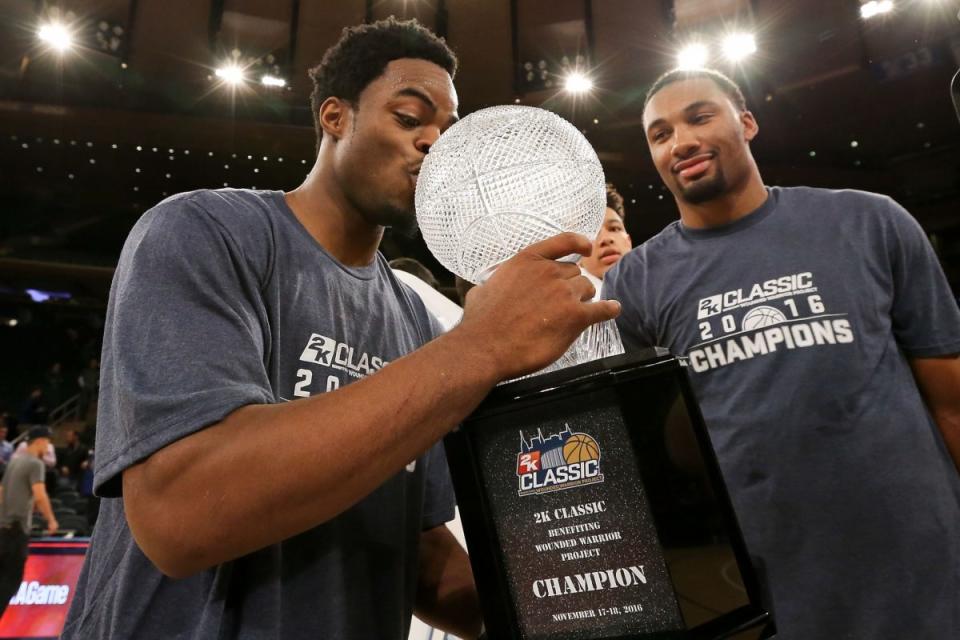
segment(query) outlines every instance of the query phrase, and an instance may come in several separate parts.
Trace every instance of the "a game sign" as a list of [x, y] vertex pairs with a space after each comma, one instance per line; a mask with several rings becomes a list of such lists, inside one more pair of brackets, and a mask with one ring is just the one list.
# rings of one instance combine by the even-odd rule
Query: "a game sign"
[[50, 540], [35, 540], [29, 544], [29, 553], [20, 587], [11, 599], [0, 621], [0, 639], [29, 639], [34, 640], [59, 638], [73, 597], [89, 543], [85, 540]]

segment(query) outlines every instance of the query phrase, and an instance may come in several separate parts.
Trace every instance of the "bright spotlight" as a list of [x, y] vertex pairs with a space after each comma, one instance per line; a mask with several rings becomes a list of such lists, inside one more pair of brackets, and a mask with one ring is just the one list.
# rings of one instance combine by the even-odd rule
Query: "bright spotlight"
[[677, 59], [679, 69], [697, 69], [705, 67], [709, 54], [707, 47], [703, 44], [695, 43], [686, 46], [681, 50]]
[[871, 0], [860, 5], [861, 18], [868, 19], [878, 15], [891, 12], [893, 10], [894, 6], [893, 0]]
[[68, 28], [60, 22], [51, 22], [42, 25], [38, 32], [38, 38], [59, 53], [63, 53], [73, 47], [73, 37]]
[[724, 40], [722, 46], [724, 55], [731, 61], [738, 62], [750, 55], [756, 52], [757, 48], [754, 36], [748, 33], [736, 33], [727, 36]]
[[262, 76], [261, 81], [262, 85], [268, 87], [276, 87], [281, 88], [286, 86], [286, 80], [278, 77], [267, 74]]
[[568, 73], [564, 81], [564, 87], [567, 92], [576, 94], [588, 92], [593, 88], [593, 83], [591, 79], [581, 72], [576, 71]]
[[235, 64], [231, 63], [219, 68], [215, 71], [215, 75], [226, 83], [235, 86], [242, 84], [245, 80], [245, 76], [243, 68]]

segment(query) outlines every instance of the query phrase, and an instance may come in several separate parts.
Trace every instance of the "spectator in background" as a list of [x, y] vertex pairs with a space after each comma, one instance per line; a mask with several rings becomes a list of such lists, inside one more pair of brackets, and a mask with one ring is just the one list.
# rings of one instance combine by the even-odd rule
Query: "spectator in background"
[[[45, 466], [49, 469], [55, 469], [57, 460], [55, 449], [52, 443], [48, 441], [46, 450], [40, 456]], [[29, 447], [28, 440], [23, 440], [16, 448], [11, 458], [12, 459], [29, 454]], [[36, 426], [44, 426], [42, 425], [33, 425]]]
[[87, 365], [81, 372], [77, 380], [77, 383], [80, 390], [79, 407], [79, 414], [81, 419], [85, 420], [90, 407], [96, 400], [99, 392], [99, 379], [100, 373], [99, 366], [99, 362], [97, 358], [90, 358]]
[[71, 485], [75, 485], [79, 478], [82, 464], [88, 458], [88, 449], [80, 442], [79, 431], [72, 429], [67, 432], [65, 446], [57, 450], [56, 456], [60, 466], [60, 475], [71, 480]]
[[51, 445], [51, 430], [47, 427], [39, 426], [31, 428], [25, 444], [27, 455], [13, 458], [2, 481], [0, 512], [0, 617], [21, 584], [27, 553], [34, 506], [42, 513], [47, 522], [46, 535], [54, 533], [59, 528], [44, 483], [44, 467], [40, 459]]
[[45, 400], [43, 390], [39, 387], [35, 387], [23, 404], [20, 411], [19, 418], [20, 424], [27, 425], [41, 424], [45, 423], [48, 410]]
[[49, 411], [57, 408], [65, 400], [65, 382], [62, 370], [62, 365], [59, 361], [53, 363], [46, 374], [44, 383], [43, 392]]
[[593, 283], [597, 292], [594, 299], [599, 299], [604, 274], [626, 254], [632, 249], [632, 241], [625, 228], [625, 212], [623, 199], [612, 184], [608, 183], [606, 187], [607, 203], [603, 223], [594, 241], [593, 250], [590, 256], [585, 257], [580, 260], [581, 269], [586, 277]]
[[8, 428], [6, 424], [0, 423], [0, 461], [4, 466], [8, 464], [13, 454], [14, 448], [11, 442], [7, 439], [8, 433]]

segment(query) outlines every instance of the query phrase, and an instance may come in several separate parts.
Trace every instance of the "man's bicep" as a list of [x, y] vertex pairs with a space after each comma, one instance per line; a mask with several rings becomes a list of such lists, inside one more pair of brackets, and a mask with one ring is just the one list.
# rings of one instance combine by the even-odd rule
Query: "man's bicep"
[[103, 382], [100, 392], [102, 434], [98, 439], [96, 488], [110, 496], [119, 493], [118, 473], [160, 448], [218, 421], [240, 406], [273, 401], [264, 360], [264, 338], [256, 278], [247, 270], [241, 253], [203, 211], [191, 211], [183, 205], [140, 222], [127, 241], [114, 281], [104, 339]]
[[31, 488], [33, 497], [35, 500], [40, 500], [47, 497], [46, 489], [45, 484], [43, 481], [32, 483]]

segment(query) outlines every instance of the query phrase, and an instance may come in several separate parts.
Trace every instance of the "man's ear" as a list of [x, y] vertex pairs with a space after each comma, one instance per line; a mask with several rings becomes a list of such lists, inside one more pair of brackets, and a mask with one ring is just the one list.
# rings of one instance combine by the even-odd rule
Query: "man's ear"
[[750, 111], [744, 110], [746, 111], [741, 112], [740, 117], [741, 123], [743, 127], [745, 140], [748, 142], [752, 141], [757, 135], [759, 131], [759, 127], [757, 122], [753, 115]]
[[318, 112], [318, 122], [325, 136], [329, 136], [335, 140], [341, 139], [349, 127], [352, 118], [354, 114], [352, 106], [348, 102], [336, 97], [328, 97], [320, 106]]

